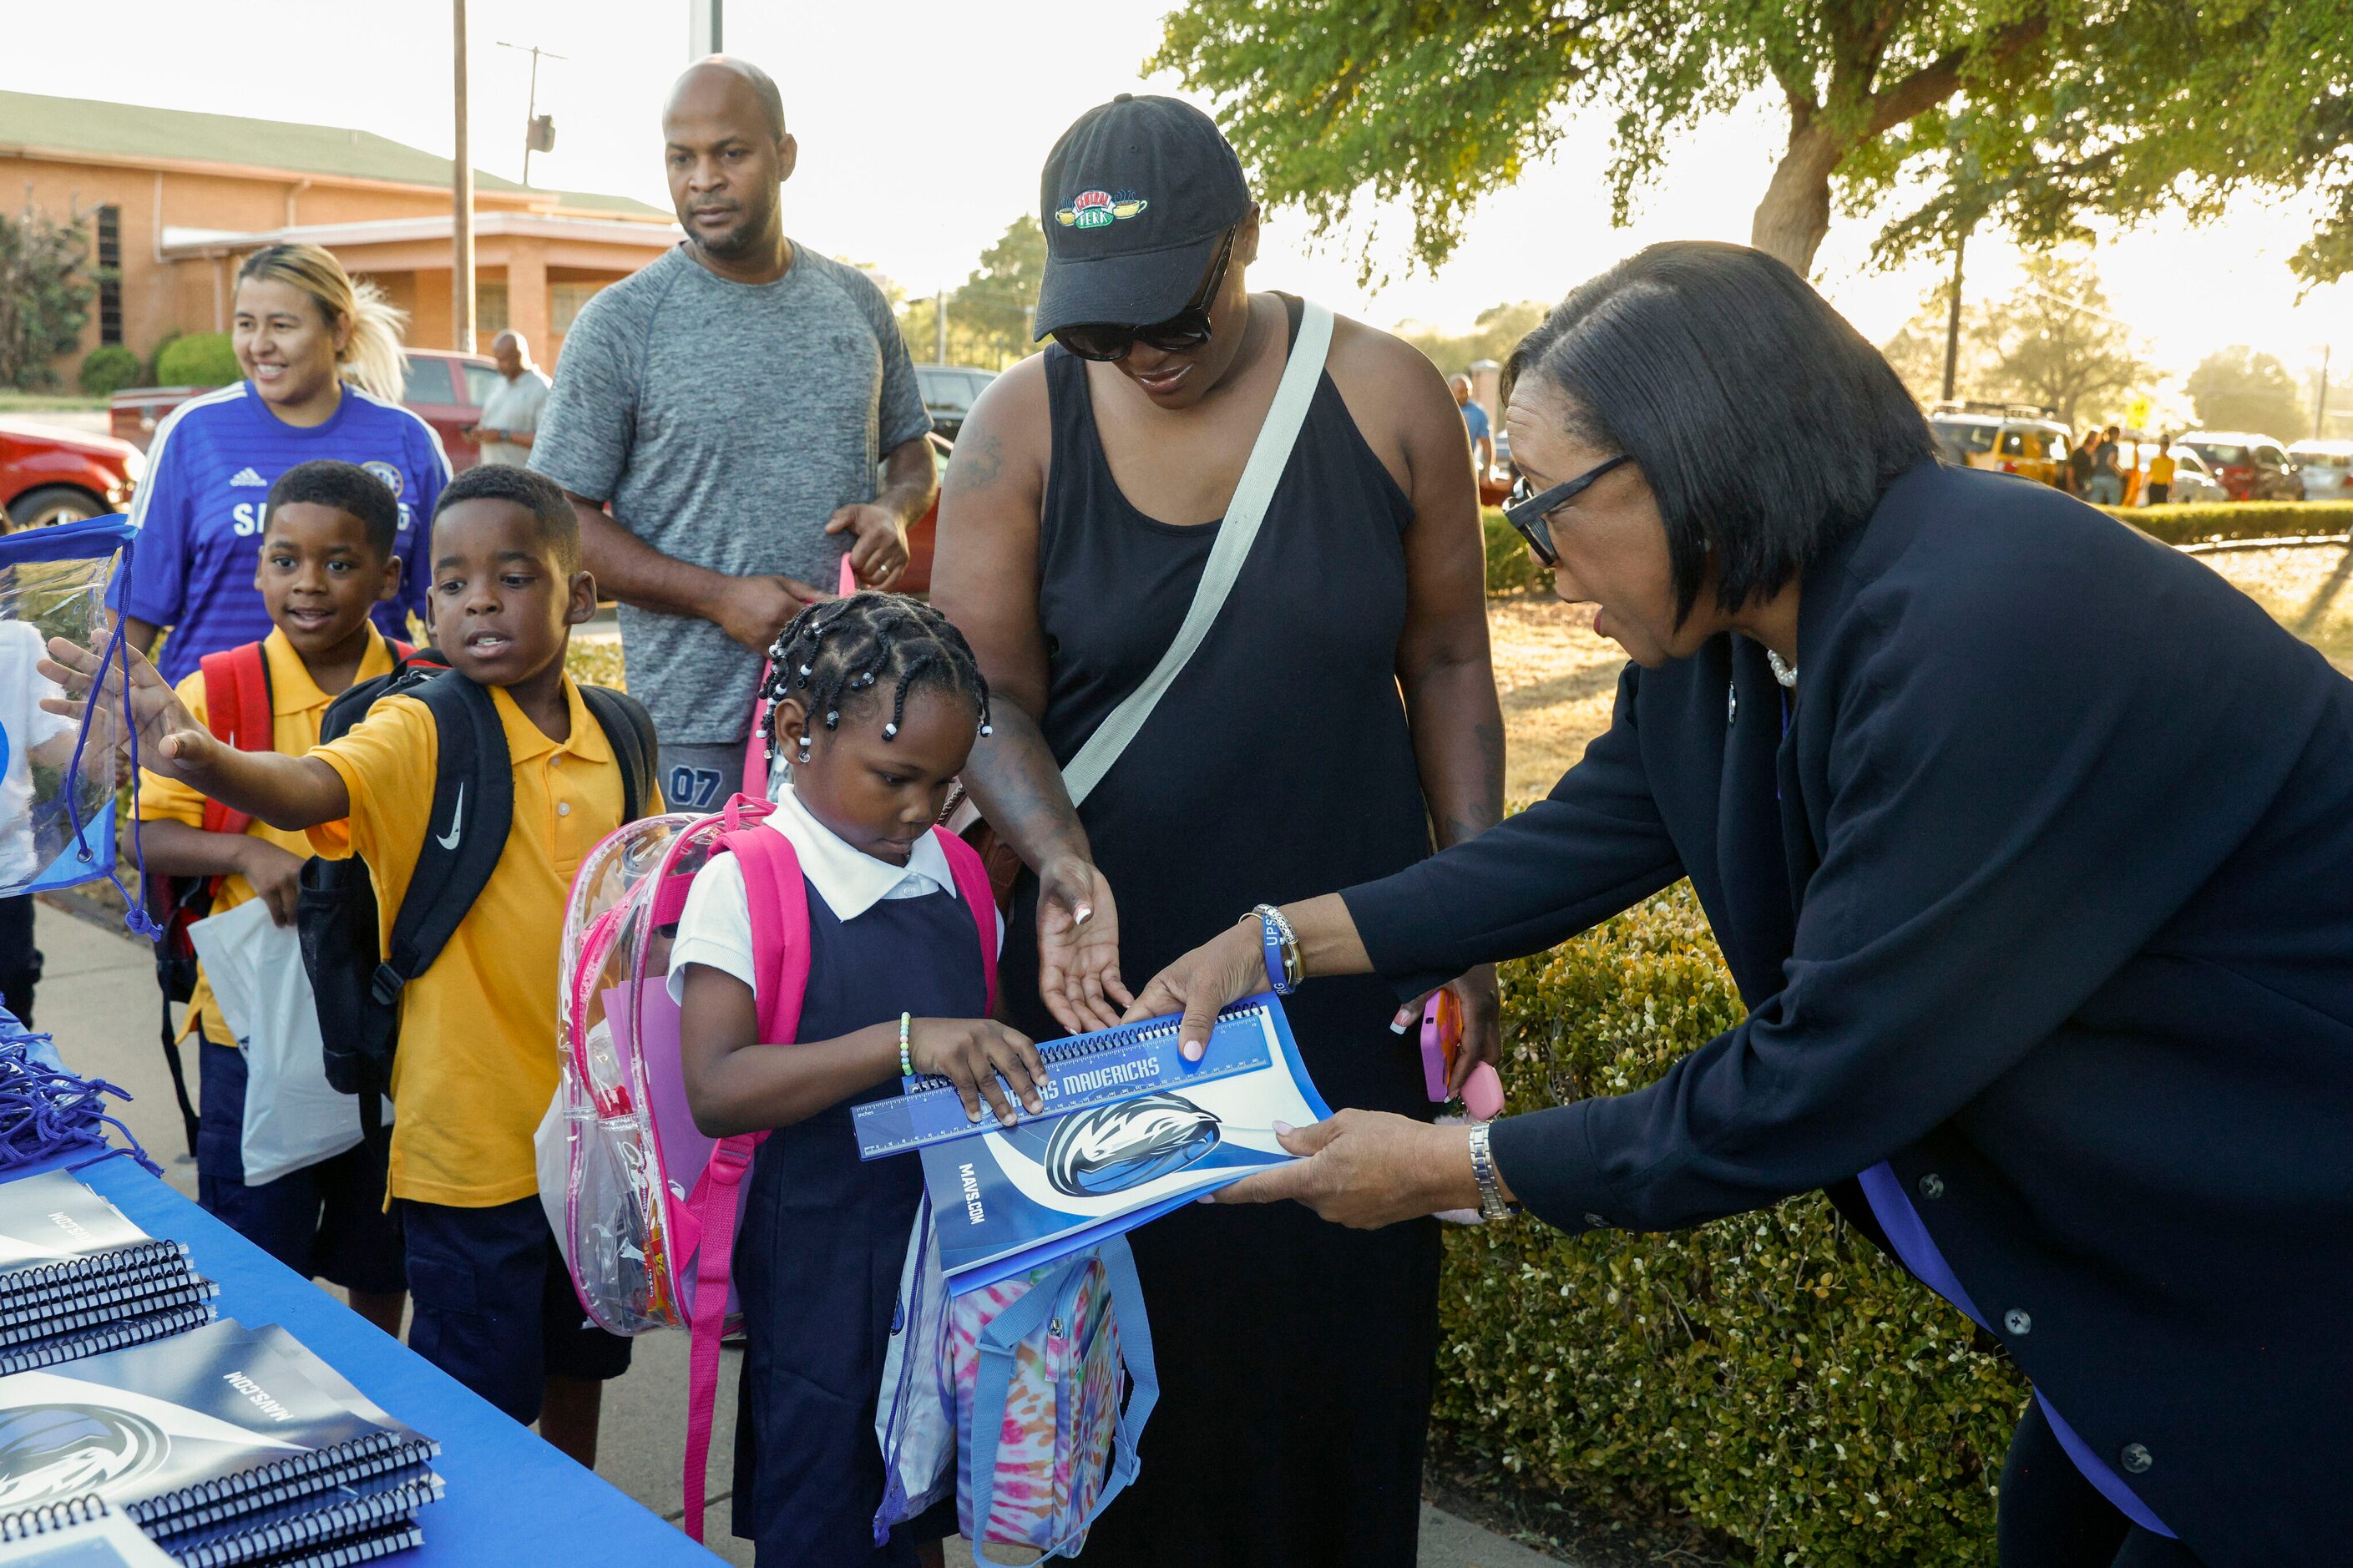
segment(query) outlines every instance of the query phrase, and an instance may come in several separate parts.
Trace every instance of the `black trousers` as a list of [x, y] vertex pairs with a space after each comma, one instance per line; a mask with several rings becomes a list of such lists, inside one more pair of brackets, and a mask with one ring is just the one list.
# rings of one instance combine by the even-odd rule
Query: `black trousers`
[[28, 1028], [32, 1026], [35, 987], [42, 970], [42, 955], [34, 943], [34, 899], [29, 895], [0, 900], [0, 1002]]
[[2065, 1453], [2037, 1401], [2030, 1405], [2008, 1450], [2000, 1488], [1998, 1538], [2000, 1568], [2199, 1568], [2199, 1560], [2179, 1543], [2136, 1526], [2088, 1482]]

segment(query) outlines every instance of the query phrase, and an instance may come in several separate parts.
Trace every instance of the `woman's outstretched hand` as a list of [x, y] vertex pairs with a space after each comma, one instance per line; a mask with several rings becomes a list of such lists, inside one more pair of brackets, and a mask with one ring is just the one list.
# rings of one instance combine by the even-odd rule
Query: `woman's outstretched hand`
[[[1448, 1089], [1451, 1097], [1460, 1097], [1472, 1072], [1482, 1063], [1500, 1068], [1500, 1005], [1498, 973], [1493, 964], [1475, 967], [1442, 989], [1452, 991], [1462, 1010], [1461, 1043], [1450, 1071]], [[1391, 1024], [1396, 1033], [1410, 1035], [1419, 1029], [1433, 991], [1399, 1008]]]
[[1438, 1127], [1399, 1115], [1350, 1109], [1303, 1129], [1275, 1128], [1284, 1150], [1303, 1158], [1254, 1174], [1213, 1194], [1218, 1204], [1299, 1201], [1327, 1221], [1368, 1230], [1447, 1210], [1478, 1207], [1480, 1199], [1464, 1127]]
[[1254, 915], [1178, 959], [1153, 979], [1127, 1010], [1125, 1022], [1183, 1013], [1179, 1032], [1180, 1053], [1188, 1060], [1200, 1059], [1219, 1012], [1229, 1004], [1268, 988], [1268, 973], [1259, 920]]
[[1120, 975], [1118, 919], [1112, 890], [1096, 866], [1078, 856], [1065, 856], [1048, 861], [1040, 872], [1037, 918], [1040, 999], [1061, 1025], [1074, 1034], [1113, 1027], [1134, 999]]

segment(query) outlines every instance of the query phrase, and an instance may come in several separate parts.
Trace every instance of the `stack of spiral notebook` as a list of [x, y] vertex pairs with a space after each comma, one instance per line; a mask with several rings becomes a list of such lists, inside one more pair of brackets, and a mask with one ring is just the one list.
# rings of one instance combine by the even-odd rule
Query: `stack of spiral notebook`
[[184, 1568], [337, 1568], [364, 1563], [420, 1543], [419, 1511], [442, 1495], [443, 1480], [428, 1468], [438, 1446], [384, 1412], [280, 1327], [252, 1329], [225, 1319], [165, 1340], [0, 1377], [0, 1510], [63, 1503], [93, 1492]]
[[218, 1287], [193, 1272], [184, 1244], [151, 1237], [90, 1189], [62, 1171], [52, 1171], [0, 1185], [0, 1373], [16, 1373], [164, 1338], [213, 1321]]

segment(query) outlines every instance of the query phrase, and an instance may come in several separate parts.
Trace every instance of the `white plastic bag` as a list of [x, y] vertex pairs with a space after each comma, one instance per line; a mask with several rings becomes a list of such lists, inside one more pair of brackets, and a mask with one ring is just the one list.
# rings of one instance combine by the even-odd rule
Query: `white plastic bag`
[[333, 1157], [361, 1143], [358, 1100], [333, 1090], [325, 1079], [321, 1028], [295, 929], [274, 924], [266, 901], [258, 898], [190, 925], [189, 933], [231, 1032], [246, 1053], [248, 1089], [240, 1142], [245, 1182], [256, 1186]]
[[918, 1207], [906, 1252], [888, 1343], [876, 1417], [876, 1434], [886, 1466], [886, 1492], [873, 1521], [878, 1547], [891, 1528], [912, 1519], [954, 1491], [956, 1479], [956, 1414], [952, 1393], [942, 1385], [940, 1355], [950, 1300], [942, 1274], [928, 1195]]

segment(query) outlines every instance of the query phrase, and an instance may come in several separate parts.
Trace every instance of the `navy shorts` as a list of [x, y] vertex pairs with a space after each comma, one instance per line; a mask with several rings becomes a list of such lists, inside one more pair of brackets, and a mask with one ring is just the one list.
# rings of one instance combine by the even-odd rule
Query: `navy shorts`
[[247, 1100], [248, 1066], [241, 1049], [211, 1042], [198, 1030], [201, 1104], [197, 1155], [199, 1205], [304, 1278], [321, 1278], [348, 1289], [393, 1294], [406, 1288], [399, 1220], [383, 1210], [387, 1180], [384, 1151], [363, 1144], [325, 1161], [258, 1185], [245, 1183], [240, 1136]]
[[537, 1420], [548, 1374], [606, 1381], [621, 1376], [629, 1366], [631, 1341], [596, 1328], [580, 1304], [537, 1195], [491, 1207], [464, 1208], [403, 1200], [397, 1205], [406, 1232], [407, 1281], [413, 1299], [408, 1347], [520, 1423]]

